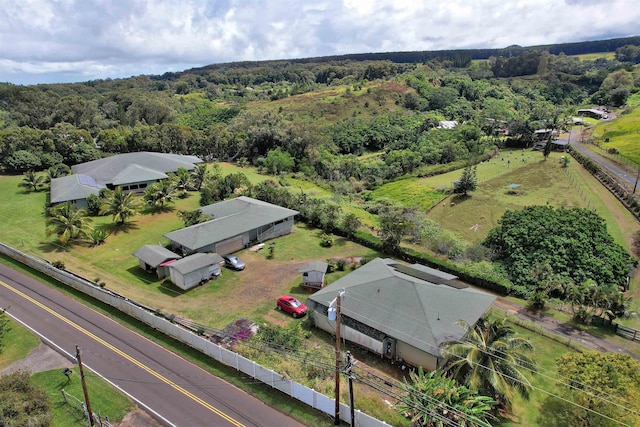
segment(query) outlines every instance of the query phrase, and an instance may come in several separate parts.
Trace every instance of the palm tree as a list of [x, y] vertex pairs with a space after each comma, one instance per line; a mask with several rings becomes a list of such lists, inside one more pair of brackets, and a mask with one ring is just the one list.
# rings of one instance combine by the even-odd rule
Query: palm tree
[[74, 207], [70, 202], [65, 202], [67, 203], [56, 205], [49, 210], [49, 216], [47, 219], [47, 227], [46, 229], [47, 235], [56, 234], [61, 244], [66, 245], [70, 242], [84, 238], [91, 232], [91, 228], [89, 224], [91, 219], [87, 217], [86, 210]]
[[196, 165], [195, 169], [191, 171], [191, 180], [196, 190], [199, 191], [206, 180], [208, 172], [207, 171], [207, 165], [203, 163]]
[[167, 180], [164, 180], [153, 184], [147, 187], [144, 194], [144, 199], [147, 204], [153, 208], [162, 209], [167, 203], [172, 203], [176, 194], [176, 190], [175, 183], [171, 179]]
[[134, 193], [130, 192], [126, 193], [119, 187], [114, 190], [105, 191], [104, 194], [103, 201], [100, 207], [100, 215], [113, 215], [113, 220], [116, 225], [123, 225], [132, 217], [138, 214], [142, 207], [140, 200], [135, 198]]
[[174, 187], [180, 192], [186, 192], [191, 186], [192, 180], [192, 176], [190, 172], [185, 168], [181, 167], [174, 173], [169, 174], [170, 179], [173, 183]]
[[506, 325], [504, 319], [492, 320], [483, 318], [473, 327], [463, 321], [458, 322], [466, 331], [466, 341], [446, 341], [441, 346], [442, 352], [449, 360], [447, 371], [459, 382], [486, 395], [494, 397], [501, 405], [508, 406], [516, 392], [527, 399], [531, 388], [531, 384], [518, 368], [535, 370], [536, 362], [527, 355], [535, 350], [528, 340], [515, 336], [515, 332], [510, 326]]
[[18, 185], [18, 186], [26, 189], [32, 191], [38, 191], [43, 184], [44, 186], [44, 177], [35, 173], [35, 172], [30, 170], [26, 172], [22, 180]]
[[489, 420], [493, 419], [491, 412], [496, 403], [491, 397], [479, 395], [465, 386], [458, 385], [454, 379], [444, 377], [441, 370], [432, 371], [426, 375], [420, 366], [417, 371], [410, 371], [410, 383], [405, 379], [402, 387], [404, 395], [396, 406], [398, 412], [411, 418], [413, 426], [429, 426], [438, 427], [453, 425], [465, 427], [478, 426], [491, 427]]

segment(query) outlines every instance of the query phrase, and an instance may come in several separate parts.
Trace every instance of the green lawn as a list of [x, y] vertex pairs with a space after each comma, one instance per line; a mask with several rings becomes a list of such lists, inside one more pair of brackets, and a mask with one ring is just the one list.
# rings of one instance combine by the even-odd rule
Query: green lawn
[[8, 324], [9, 330], [4, 334], [3, 339], [4, 347], [0, 353], [0, 370], [25, 357], [30, 351], [38, 346], [40, 342], [37, 336], [32, 333], [25, 327], [13, 319], [9, 318], [9, 322]]
[[640, 134], [638, 130], [640, 127], [640, 108], [634, 107], [626, 114], [622, 114], [612, 121], [602, 122], [598, 123], [593, 130], [593, 134], [596, 138], [595, 142], [605, 149], [615, 148], [622, 156], [640, 165]]
[[577, 57], [582, 61], [593, 61], [598, 59], [602, 59], [611, 60], [615, 59], [615, 52], [595, 52], [597, 53], [592, 53], [576, 55], [571, 55]]

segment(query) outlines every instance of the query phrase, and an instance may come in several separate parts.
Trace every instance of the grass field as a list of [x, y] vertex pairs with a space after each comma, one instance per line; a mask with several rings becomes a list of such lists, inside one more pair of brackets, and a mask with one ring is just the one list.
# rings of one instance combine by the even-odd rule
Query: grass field
[[624, 157], [640, 165], [640, 134], [637, 129], [640, 129], [640, 108], [636, 107], [626, 114], [622, 114], [612, 121], [601, 122], [594, 127], [593, 134], [596, 138], [596, 143], [605, 149], [614, 148]]
[[611, 60], [615, 59], [615, 52], [598, 52], [594, 53], [576, 55], [572, 55], [578, 58], [582, 61], [593, 61], [598, 59], [602, 59]]
[[0, 370], [25, 357], [33, 349], [38, 346], [41, 341], [25, 327], [10, 317], [8, 325], [10, 329], [3, 335], [3, 342], [5, 346], [0, 353]]

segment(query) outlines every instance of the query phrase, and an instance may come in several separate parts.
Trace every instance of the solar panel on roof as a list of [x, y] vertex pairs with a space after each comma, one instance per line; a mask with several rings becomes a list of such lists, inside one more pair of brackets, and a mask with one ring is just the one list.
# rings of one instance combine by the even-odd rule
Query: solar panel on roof
[[105, 185], [98, 184], [93, 177], [87, 175], [79, 174], [78, 176], [77, 174], [78, 181], [80, 184], [90, 186], [96, 188], [103, 188], [104, 186]]
[[468, 286], [459, 282], [453, 282], [448, 279], [423, 271], [414, 268], [406, 265], [395, 263], [397, 264], [390, 264], [395, 270], [401, 273], [432, 283], [439, 285], [444, 284], [455, 288], [460, 289], [468, 287]]

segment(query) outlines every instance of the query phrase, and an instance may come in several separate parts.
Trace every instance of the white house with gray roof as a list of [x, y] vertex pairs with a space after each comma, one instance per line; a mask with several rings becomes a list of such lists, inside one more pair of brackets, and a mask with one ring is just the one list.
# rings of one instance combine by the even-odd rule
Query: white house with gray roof
[[72, 166], [72, 175], [51, 180], [50, 203], [55, 204], [70, 201], [79, 207], [87, 207], [86, 198], [92, 194], [98, 194], [101, 188], [113, 189], [120, 187], [127, 192], [142, 193], [147, 186], [155, 182], [168, 178], [168, 173], [176, 172], [181, 168], [192, 170], [203, 161], [195, 156], [150, 152], [137, 152], [120, 154]]
[[196, 253], [168, 264], [170, 273], [171, 282], [183, 290], [187, 290], [218, 276], [221, 274], [221, 265], [224, 261], [220, 255], [213, 253]]
[[200, 208], [203, 214], [210, 216], [211, 220], [168, 233], [164, 235], [170, 242], [171, 249], [184, 254], [196, 252], [215, 252], [221, 255], [225, 255], [242, 249], [251, 245], [291, 233], [294, 225], [294, 216], [300, 212], [247, 197], [241, 196], [233, 199], [217, 203]]
[[341, 300], [340, 337], [357, 344], [381, 356], [431, 370], [435, 369], [443, 362], [439, 347], [444, 341], [462, 339], [466, 332], [455, 323], [462, 319], [473, 326], [492, 304], [496, 297], [485, 292], [477, 290], [457, 281], [457, 277], [419, 264], [407, 265], [391, 259], [376, 258], [344, 277], [318, 291], [308, 298], [306, 304], [310, 309], [316, 326], [332, 334], [336, 332], [336, 320], [329, 320], [328, 309], [331, 302], [344, 290]]

